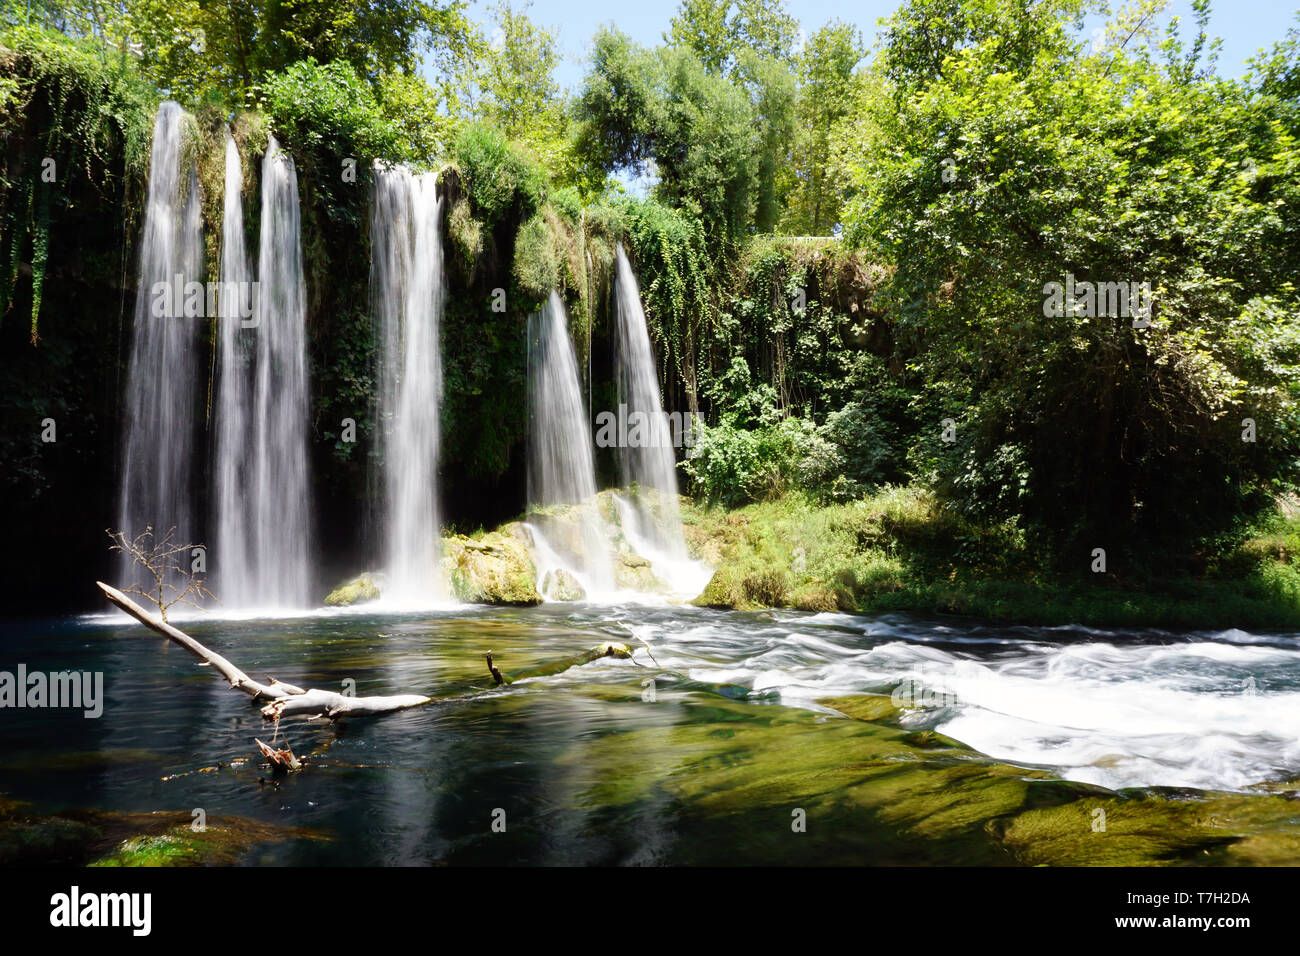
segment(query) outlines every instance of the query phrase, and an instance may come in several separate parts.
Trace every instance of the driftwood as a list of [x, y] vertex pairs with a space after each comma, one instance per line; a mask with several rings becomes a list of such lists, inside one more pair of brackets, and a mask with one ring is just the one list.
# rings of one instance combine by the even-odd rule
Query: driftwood
[[263, 699], [271, 701], [262, 708], [262, 715], [269, 721], [292, 715], [325, 716], [332, 720], [352, 716], [371, 716], [421, 706], [432, 702], [432, 698], [420, 695], [353, 697], [321, 689], [303, 689], [267, 676], [267, 683], [261, 683], [251, 678], [230, 661], [138, 605], [122, 592], [102, 582], [96, 583], [111, 602], [151, 629], [183, 647], [204, 664], [212, 666], [228, 681], [231, 687], [247, 694], [255, 700]]

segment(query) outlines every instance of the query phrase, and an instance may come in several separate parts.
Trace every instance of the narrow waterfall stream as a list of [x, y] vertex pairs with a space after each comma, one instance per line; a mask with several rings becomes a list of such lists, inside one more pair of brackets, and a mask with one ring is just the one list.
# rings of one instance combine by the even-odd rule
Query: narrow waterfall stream
[[251, 606], [304, 607], [311, 603], [311, 573], [310, 489], [308, 483], [308, 407], [305, 320], [305, 299], [297, 177], [294, 163], [272, 136], [263, 159], [257, 295], [253, 318], [253, 355], [247, 476], [242, 508], [248, 552], [241, 569], [242, 585], [232, 599]]
[[530, 529], [538, 541], [539, 589], [547, 596], [547, 573], [567, 570], [579, 580], [588, 596], [613, 590], [613, 578], [607, 537], [598, 511], [590, 423], [582, 398], [575, 353], [568, 329], [567, 314], [559, 295], [553, 291], [541, 311], [530, 315], [528, 333], [529, 420], [528, 499], [530, 507], [576, 506], [581, 509], [576, 533], [570, 541], [551, 540], [544, 515], [533, 518]]
[[441, 207], [434, 173], [417, 175], [404, 168], [376, 167], [372, 218], [371, 285], [381, 350], [380, 389], [381, 440], [385, 494], [386, 601], [402, 605], [428, 605], [440, 597], [437, 569], [439, 524], [438, 501], [438, 470], [442, 381], [440, 329], [442, 308], [443, 250], [439, 223]]
[[619, 450], [623, 486], [635, 485], [638, 491], [638, 509], [644, 518], [643, 533], [661, 551], [675, 560], [684, 560], [687, 554], [681, 523], [673, 439], [663, 407], [653, 351], [650, 341], [636, 277], [621, 245], [616, 250], [616, 379], [620, 405], [625, 407], [627, 417], [643, 416], [644, 429], [640, 440], [628, 443]]
[[215, 591], [224, 604], [234, 607], [246, 604], [258, 585], [250, 563], [250, 532], [244, 497], [251, 479], [248, 434], [252, 388], [253, 333], [250, 329], [254, 306], [245, 236], [242, 196], [243, 172], [239, 150], [230, 132], [226, 132], [217, 368], [213, 481], [213, 544]]
[[[193, 166], [182, 175], [181, 158], [187, 116], [176, 102], [161, 103], [154, 125], [143, 236], [140, 247], [138, 281], [124, 399], [125, 404], [117, 529], [131, 538], [152, 527], [158, 541], [172, 529], [175, 543], [194, 542], [198, 533], [194, 495], [194, 462], [199, 394], [196, 349], [202, 316], [187, 316], [186, 301], [190, 283], [200, 282], [203, 262], [198, 177]], [[119, 567], [124, 582], [139, 580], [140, 571], [125, 555]]]

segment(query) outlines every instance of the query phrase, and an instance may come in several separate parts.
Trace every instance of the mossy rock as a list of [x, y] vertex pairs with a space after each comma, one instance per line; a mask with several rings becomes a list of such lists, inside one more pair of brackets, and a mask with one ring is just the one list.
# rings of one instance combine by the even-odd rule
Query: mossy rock
[[830, 612], [852, 609], [845, 607], [836, 591], [815, 583], [810, 583], [797, 588], [789, 594], [787, 603], [792, 609], [815, 612]]
[[103, 831], [89, 823], [58, 817], [43, 817], [30, 820], [13, 820], [0, 823], [0, 865], [9, 866], [54, 865], [60, 864], [75, 865], [82, 861], [87, 846], [102, 838]]
[[376, 600], [381, 596], [381, 590], [372, 574], [365, 573], [341, 585], [326, 596], [324, 603], [328, 606], [349, 606], [360, 603], [364, 603]]
[[209, 826], [198, 832], [190, 826], [176, 826], [160, 834], [135, 836], [123, 840], [108, 853], [88, 865], [94, 867], [158, 867], [220, 865], [228, 866], [237, 863], [250, 846], [264, 841], [261, 826], [250, 822], [251, 832], [248, 826], [239, 827]]
[[500, 529], [475, 538], [459, 535], [444, 540], [442, 566], [451, 590], [458, 600], [469, 603], [522, 606], [539, 605], [543, 599], [536, 586], [537, 573], [528, 549], [526, 535], [518, 525], [508, 525]]
[[737, 609], [746, 605], [736, 586], [734, 571], [725, 566], [717, 569], [700, 595], [689, 603], [701, 607], [724, 609]]
[[854, 719], [871, 722], [893, 722], [902, 715], [903, 709], [893, 701], [892, 697], [881, 694], [863, 694], [819, 699], [818, 703]]

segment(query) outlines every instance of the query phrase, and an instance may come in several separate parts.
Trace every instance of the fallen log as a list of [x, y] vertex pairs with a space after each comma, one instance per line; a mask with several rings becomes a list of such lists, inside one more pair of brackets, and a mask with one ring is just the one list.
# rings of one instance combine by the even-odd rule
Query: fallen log
[[203, 663], [216, 669], [229, 683], [232, 689], [240, 690], [254, 699], [266, 699], [271, 702], [262, 708], [262, 715], [269, 721], [292, 715], [325, 716], [332, 720], [350, 716], [372, 716], [424, 705], [432, 702], [433, 698], [421, 695], [350, 697], [336, 692], [318, 689], [305, 690], [269, 677], [266, 684], [254, 680], [230, 661], [137, 604], [121, 591], [102, 582], [97, 582], [99, 588], [112, 603], [151, 629], [183, 647]]
[[488, 669], [497, 686], [508, 685], [520, 680], [555, 675], [576, 666], [580, 666], [605, 657], [631, 659], [633, 651], [626, 643], [606, 641], [582, 653], [543, 664], [536, 668], [507, 675], [503, 674], [495, 665], [492, 652], [486, 652], [485, 657]]

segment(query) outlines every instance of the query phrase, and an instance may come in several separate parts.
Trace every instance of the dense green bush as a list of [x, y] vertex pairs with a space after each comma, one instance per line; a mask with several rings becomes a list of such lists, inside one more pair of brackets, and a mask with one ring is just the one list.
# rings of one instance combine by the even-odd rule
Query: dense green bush
[[321, 63], [309, 58], [295, 63], [281, 72], [270, 75], [263, 84], [264, 109], [270, 115], [275, 130], [285, 143], [297, 152], [359, 159], [359, 165], [377, 158], [393, 160], [408, 158], [392, 124], [384, 116], [371, 86], [347, 63], [336, 61]]
[[475, 214], [488, 224], [493, 225], [509, 216], [523, 222], [539, 211], [546, 200], [549, 187], [546, 171], [495, 128], [481, 123], [466, 125], [458, 134], [453, 145], [454, 158], [460, 171]]
[[521, 291], [532, 300], [539, 303], [545, 300], [551, 291], [558, 288], [560, 283], [560, 254], [552, 228], [545, 216], [539, 214], [532, 217], [522, 225], [516, 235], [512, 274]]

